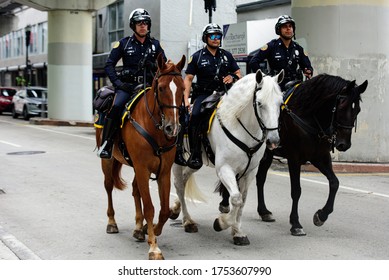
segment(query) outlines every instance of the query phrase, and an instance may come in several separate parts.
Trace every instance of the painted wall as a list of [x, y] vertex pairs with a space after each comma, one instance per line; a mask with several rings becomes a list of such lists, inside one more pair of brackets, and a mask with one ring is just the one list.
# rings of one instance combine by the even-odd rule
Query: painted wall
[[389, 67], [388, 63], [389, 49], [389, 38], [386, 34], [389, 23], [389, 1], [371, 0], [367, 1], [357, 0], [293, 0], [292, 5], [292, 15], [297, 23], [297, 34], [298, 40], [308, 50], [316, 74], [323, 73], [337, 75], [349, 80], [356, 80], [359, 85], [365, 80], [369, 80], [369, 85], [366, 91], [362, 96], [363, 103], [361, 104], [362, 110], [358, 117], [357, 132], [353, 134], [351, 149], [345, 153], [339, 153], [334, 156], [339, 160], [346, 161], [389, 162], [388, 142], [389, 132], [389, 97]]

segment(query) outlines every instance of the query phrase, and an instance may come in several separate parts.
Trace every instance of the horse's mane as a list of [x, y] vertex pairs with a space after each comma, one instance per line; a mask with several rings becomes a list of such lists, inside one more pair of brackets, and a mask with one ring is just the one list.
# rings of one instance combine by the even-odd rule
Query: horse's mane
[[[227, 94], [223, 96], [222, 102], [218, 111], [218, 114], [224, 124], [228, 124], [230, 126], [238, 125], [237, 118], [239, 118], [242, 113], [242, 111], [246, 109], [248, 104], [252, 105], [253, 98], [254, 92], [256, 85], [256, 80], [255, 73], [250, 73], [245, 76], [236, 82], [230, 89]], [[264, 103], [270, 102], [275, 99], [272, 93], [276, 92], [280, 92], [280, 90], [276, 91], [273, 87], [278, 86], [276, 82], [267, 82], [267, 79], [273, 79], [269, 76], [264, 76], [263, 79], [261, 92]]]
[[330, 100], [334, 100], [334, 98], [351, 82], [339, 77], [326, 74], [321, 74], [316, 76], [311, 79], [304, 82], [299, 86], [296, 89], [288, 105], [297, 114], [302, 116], [306, 116], [311, 115], [318, 111], [322, 106]]
[[226, 124], [230, 124], [234, 122], [236, 118], [240, 116], [241, 112], [252, 99], [256, 83], [255, 74], [251, 73], [238, 80], [229, 90], [228, 93], [223, 96], [222, 102], [218, 111], [218, 114], [222, 120]]

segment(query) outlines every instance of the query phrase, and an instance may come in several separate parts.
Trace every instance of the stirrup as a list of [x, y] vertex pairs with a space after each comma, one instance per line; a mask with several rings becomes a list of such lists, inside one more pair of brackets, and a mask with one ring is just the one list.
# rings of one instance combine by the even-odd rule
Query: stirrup
[[112, 157], [112, 145], [111, 148], [109, 150], [105, 150], [106, 146], [108, 145], [108, 141], [105, 141], [102, 146], [98, 149], [97, 154], [98, 157], [104, 159], [111, 159]]

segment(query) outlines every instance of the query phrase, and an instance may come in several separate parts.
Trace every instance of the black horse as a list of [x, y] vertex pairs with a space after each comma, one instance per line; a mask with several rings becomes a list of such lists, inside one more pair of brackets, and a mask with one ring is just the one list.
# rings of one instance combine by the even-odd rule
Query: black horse
[[[366, 89], [368, 84], [367, 80], [358, 87], [355, 81], [347, 81], [340, 77], [325, 74], [321, 74], [296, 86], [285, 102], [285, 106], [280, 115], [280, 135], [281, 143], [280, 147], [274, 150], [266, 150], [260, 162], [256, 176], [257, 184], [258, 206], [257, 210], [263, 221], [271, 222], [275, 221], [271, 212], [266, 208], [263, 191], [268, 170], [272, 163], [274, 155], [287, 159], [291, 185], [292, 208], [290, 216], [291, 231], [292, 235], [301, 236], [305, 234], [299, 221], [298, 208], [298, 202], [301, 195], [300, 174], [302, 165], [309, 161], [314, 166], [329, 180], [329, 195], [326, 203], [323, 208], [317, 211], [314, 215], [313, 221], [316, 226], [322, 226], [333, 211], [335, 197], [339, 186], [339, 181], [333, 170], [330, 152], [336, 149], [343, 152], [351, 148], [351, 136], [360, 109], [361, 95]], [[228, 210], [228, 197], [222, 190], [223, 200], [219, 206], [220, 211]]]

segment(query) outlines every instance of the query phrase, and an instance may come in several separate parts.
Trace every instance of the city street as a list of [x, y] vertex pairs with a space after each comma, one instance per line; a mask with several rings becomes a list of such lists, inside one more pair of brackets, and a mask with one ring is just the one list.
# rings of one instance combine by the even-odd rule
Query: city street
[[[148, 242], [138, 242], [131, 236], [134, 225], [134, 205], [131, 193], [132, 168], [123, 167], [122, 174], [129, 187], [123, 191], [114, 190], [114, 205], [120, 233], [110, 235], [105, 232], [107, 220], [106, 214], [107, 202], [100, 162], [96, 155], [93, 127], [48, 126], [32, 125], [21, 119], [15, 119], [4, 113], [0, 118], [0, 228], [12, 236], [42, 260], [147, 260]], [[327, 180], [319, 173], [302, 173], [302, 196], [300, 200], [300, 220], [308, 236], [296, 237], [290, 235], [288, 222], [291, 203], [288, 173], [283, 169], [271, 169], [265, 189], [268, 209], [273, 212], [276, 222], [266, 223], [260, 221], [256, 209], [256, 190], [254, 186], [250, 189], [242, 220], [242, 229], [246, 231], [251, 245], [240, 247], [233, 245], [230, 230], [215, 232], [212, 225], [218, 214], [219, 195], [213, 192], [216, 179], [213, 168], [204, 167], [196, 175], [196, 181], [208, 201], [199, 203], [188, 203], [192, 217], [199, 225], [199, 232], [190, 234], [184, 232], [180, 219], [167, 222], [158, 243], [166, 259], [174, 260], [389, 260], [389, 242], [387, 236], [389, 225], [389, 174], [339, 174], [340, 188], [337, 195], [334, 212], [322, 227], [316, 227], [312, 221], [313, 214], [325, 204], [328, 192]], [[155, 182], [150, 181], [155, 209], [159, 211], [159, 201]], [[172, 184], [171, 201], [177, 198]]]

